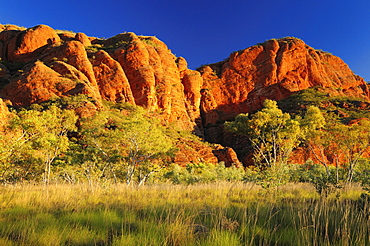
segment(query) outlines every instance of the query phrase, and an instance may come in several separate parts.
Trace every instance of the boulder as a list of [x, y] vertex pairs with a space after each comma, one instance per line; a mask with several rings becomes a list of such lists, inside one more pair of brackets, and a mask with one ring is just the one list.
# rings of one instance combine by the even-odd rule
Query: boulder
[[22, 31], [18, 31], [15, 36], [11, 38], [7, 44], [7, 59], [12, 62], [26, 62], [37, 59], [41, 52], [46, 46], [61, 42], [60, 41], [60, 38], [52, 28], [48, 26], [44, 25], [39, 25], [32, 28]]
[[227, 167], [235, 166], [235, 167], [239, 168], [243, 167], [242, 163], [239, 160], [236, 153], [232, 148], [228, 147], [224, 147], [218, 144], [217, 149], [216, 149], [212, 151], [213, 153], [217, 158], [219, 162], [224, 162], [224, 165]]
[[85, 75], [88, 79], [92, 86], [96, 86], [97, 88], [97, 83], [94, 74], [93, 68], [91, 63], [88, 58], [87, 53], [84, 46], [81, 42], [77, 41], [71, 41], [59, 46], [52, 46], [42, 52], [40, 59], [46, 63], [49, 63], [55, 61], [62, 61], [74, 67]]
[[86, 47], [91, 46], [91, 42], [89, 38], [86, 34], [82, 33], [76, 33], [75, 38], [75, 40], [80, 42]]
[[30, 105], [34, 103], [39, 103], [60, 97], [81, 94], [81, 93], [93, 97], [95, 96], [95, 91], [90, 85], [83, 81], [73, 79], [64, 77], [60, 74], [40, 61], [38, 61], [27, 66], [12, 77], [10, 82], [2, 89], [1, 94], [2, 98], [10, 100], [14, 106], [21, 107]]
[[174, 159], [174, 163], [184, 167], [188, 164], [193, 163], [202, 163], [217, 164], [218, 160], [214, 154], [212, 153], [213, 149], [213, 148], [210, 147], [197, 141], [188, 139], [186, 138], [179, 138], [177, 142], [176, 141], [176, 146], [179, 150], [177, 151]]

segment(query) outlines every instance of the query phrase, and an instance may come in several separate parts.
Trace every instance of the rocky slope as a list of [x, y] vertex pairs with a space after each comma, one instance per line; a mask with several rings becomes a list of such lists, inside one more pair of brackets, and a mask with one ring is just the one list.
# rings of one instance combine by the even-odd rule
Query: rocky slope
[[226, 60], [200, 68], [203, 80], [201, 107], [204, 125], [211, 125], [221, 121], [233, 119], [237, 114], [254, 112], [262, 107], [262, 103], [266, 99], [280, 100], [286, 98], [295, 92], [315, 86], [320, 86], [331, 95], [344, 95], [370, 99], [369, 85], [360, 77], [354, 74], [350, 69], [340, 58], [325, 52], [313, 49], [297, 38], [283, 38], [270, 40], [262, 44], [257, 45], [244, 50], [232, 53]]
[[[174, 124], [180, 129], [193, 131], [200, 136], [205, 135], [207, 140], [229, 146], [233, 138], [232, 134], [223, 132], [219, 124], [234, 117], [239, 113], [252, 112], [261, 108], [263, 100], [267, 98], [277, 100], [285, 98], [297, 91], [315, 86], [321, 86], [331, 95], [347, 95], [369, 99], [369, 88], [362, 78], [355, 75], [341, 59], [326, 52], [315, 50], [297, 38], [286, 38], [273, 40], [233, 53], [224, 61], [202, 67], [195, 71], [188, 69], [186, 60], [172, 54], [166, 45], [155, 37], [139, 36], [133, 33], [122, 33], [108, 39], [89, 37], [82, 33], [57, 31], [45, 25], [41, 25], [26, 29], [11, 25], [0, 25], [0, 98], [9, 105], [16, 107], [23, 107], [57, 98], [80, 94], [86, 94], [93, 103], [80, 110], [85, 116], [102, 107], [102, 100], [117, 102], [127, 102], [145, 107], [149, 112], [153, 112], [161, 118], [164, 124]], [[185, 145], [192, 149], [186, 154], [181, 154], [176, 158], [182, 163], [199, 160], [217, 162], [215, 156], [229, 164], [238, 160], [232, 149], [200, 147], [192, 142], [183, 140], [178, 143], [179, 149], [186, 149]]]

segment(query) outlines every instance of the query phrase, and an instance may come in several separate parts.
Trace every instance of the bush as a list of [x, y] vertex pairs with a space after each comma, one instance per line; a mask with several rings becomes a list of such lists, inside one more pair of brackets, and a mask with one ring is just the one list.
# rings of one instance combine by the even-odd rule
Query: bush
[[206, 183], [218, 181], [240, 181], [244, 179], [245, 173], [243, 168], [230, 167], [226, 168], [222, 162], [217, 165], [203, 163], [199, 163], [195, 164], [189, 164], [184, 168], [176, 164], [170, 166], [164, 170], [162, 174], [164, 180], [167, 180], [175, 184], [185, 184]]
[[291, 176], [294, 182], [295, 181], [309, 183], [313, 184], [318, 194], [323, 195], [327, 195], [333, 192], [342, 187], [342, 185], [345, 179], [345, 170], [342, 168], [337, 169], [335, 166], [329, 166], [327, 171], [323, 165], [313, 163], [312, 160], [308, 160], [305, 164], [301, 165], [296, 165], [296, 170], [291, 170]]

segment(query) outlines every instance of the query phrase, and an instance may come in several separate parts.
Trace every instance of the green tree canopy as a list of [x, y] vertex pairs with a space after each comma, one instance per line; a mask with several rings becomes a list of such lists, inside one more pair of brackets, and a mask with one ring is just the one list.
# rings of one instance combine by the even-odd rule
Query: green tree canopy
[[174, 150], [172, 141], [165, 133], [160, 125], [152, 119], [146, 118], [144, 109], [137, 107], [131, 106], [126, 109], [121, 110], [117, 109], [111, 109], [97, 113], [93, 118], [82, 123], [82, 132], [84, 141], [90, 151], [90, 163], [99, 161], [105, 163], [101, 169], [109, 171], [116, 178], [116, 170], [125, 168], [125, 178], [127, 183], [130, 184], [134, 176], [138, 178], [139, 185], [143, 183], [149, 175], [158, 169], [163, 165], [162, 158], [165, 160], [164, 156], [168, 155]]
[[76, 125], [77, 117], [72, 110], [63, 110], [55, 106], [50, 106], [48, 109], [40, 111], [36, 110], [22, 110], [15, 115], [10, 121], [6, 129], [7, 134], [2, 136], [3, 138], [1, 142], [2, 146], [1, 148], [5, 154], [2, 159], [3, 167], [3, 176], [12, 177], [15, 179], [26, 179], [31, 177], [36, 180], [41, 174], [44, 182], [49, 182], [52, 163], [57, 156], [67, 150], [69, 146], [69, 141], [67, 135], [68, 131], [72, 131], [76, 130]]
[[300, 122], [297, 120], [292, 119], [288, 113], [283, 113], [278, 107], [276, 102], [271, 100], [265, 100], [263, 109], [250, 116], [247, 114], [241, 114], [236, 117], [235, 121], [225, 123], [226, 129], [247, 136], [252, 144], [254, 151], [254, 155], [256, 163], [267, 167], [275, 167], [282, 164], [286, 164], [288, 159], [290, 156], [293, 149], [299, 144], [301, 135]]

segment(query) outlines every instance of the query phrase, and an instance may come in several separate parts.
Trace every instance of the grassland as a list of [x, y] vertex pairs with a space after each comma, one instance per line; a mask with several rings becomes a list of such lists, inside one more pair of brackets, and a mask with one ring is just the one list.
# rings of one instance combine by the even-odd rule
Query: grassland
[[361, 188], [353, 185], [327, 197], [319, 197], [313, 187], [308, 184], [290, 184], [273, 191], [267, 191], [251, 183], [241, 183], [217, 182], [219, 183], [191, 185], [154, 185], [135, 188], [119, 185], [34, 185], [0, 186], [0, 245], [122, 245], [262, 245], [369, 245], [370, 212], [369, 203]]

